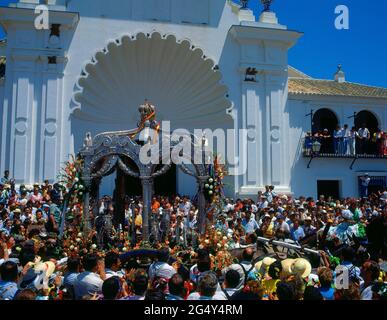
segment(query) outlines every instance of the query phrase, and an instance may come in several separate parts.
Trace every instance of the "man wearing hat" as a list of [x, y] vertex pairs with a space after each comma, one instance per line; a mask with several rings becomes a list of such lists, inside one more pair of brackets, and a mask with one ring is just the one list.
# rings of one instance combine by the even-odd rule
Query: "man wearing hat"
[[305, 235], [305, 236], [309, 236], [315, 234], [316, 232], [316, 227], [312, 225], [312, 220], [311, 216], [307, 216], [304, 221], [304, 223], [302, 227], [304, 231]]

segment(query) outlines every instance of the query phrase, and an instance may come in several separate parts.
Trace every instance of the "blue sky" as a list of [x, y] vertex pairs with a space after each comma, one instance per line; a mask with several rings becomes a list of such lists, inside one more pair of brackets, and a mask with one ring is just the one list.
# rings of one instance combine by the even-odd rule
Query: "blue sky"
[[[387, 16], [387, 1], [381, 0], [366, 1], [354, 0], [275, 0], [272, 7], [276, 13], [281, 23], [287, 25], [289, 29], [292, 29], [306, 33], [296, 46], [291, 49], [289, 55], [289, 64], [316, 78], [331, 79], [336, 70], [337, 64], [342, 63], [348, 81], [378, 86], [387, 87], [387, 42], [386, 38]], [[349, 8], [350, 30], [336, 30], [334, 23], [336, 18], [335, 9], [339, 5], [345, 5]], [[254, 10], [258, 18], [261, 7], [258, 0], [250, 0], [249, 4]], [[11, 0], [0, 0], [0, 5], [6, 5]], [[5, 35], [0, 30], [0, 39]]]

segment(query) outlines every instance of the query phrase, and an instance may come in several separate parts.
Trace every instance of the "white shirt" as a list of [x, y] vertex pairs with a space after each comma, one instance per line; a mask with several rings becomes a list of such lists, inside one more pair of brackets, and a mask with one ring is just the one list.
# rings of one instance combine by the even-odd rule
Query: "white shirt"
[[334, 138], [342, 138], [344, 135], [343, 129], [338, 129], [340, 130], [335, 130], [334, 133]]
[[108, 268], [105, 269], [106, 279], [107, 279], [111, 277], [117, 277], [122, 278], [124, 275], [121, 270], [117, 272], [112, 270]]
[[230, 210], [234, 210], [234, 205], [231, 204], [231, 203], [227, 203], [229, 204], [225, 205], [224, 210], [225, 212], [229, 212]]
[[286, 232], [286, 233], [290, 233], [290, 228], [289, 224], [284, 221], [283, 221], [281, 225], [278, 223], [276, 223], [275, 228], [276, 230], [280, 230]]
[[347, 128], [348, 129], [344, 129], [343, 127], [343, 137], [348, 138], [352, 137], [351, 136], [351, 130]]
[[368, 129], [366, 128], [363, 128], [359, 129], [358, 133], [361, 138], [367, 138], [370, 133]]
[[371, 179], [368, 177], [369, 178], [363, 177], [359, 178], [361, 179], [361, 182], [362, 186], [367, 187], [368, 187]]
[[158, 277], [166, 279], [170, 279], [173, 275], [177, 273], [175, 269], [167, 263], [163, 262], [153, 262], [149, 269], [149, 275], [151, 282], [154, 278]]
[[98, 274], [88, 271], [84, 271], [86, 272], [83, 272], [78, 275], [74, 284], [74, 288], [76, 299], [81, 299], [83, 296], [88, 295], [93, 295], [96, 293], [100, 294], [102, 293], [102, 289], [103, 281]]

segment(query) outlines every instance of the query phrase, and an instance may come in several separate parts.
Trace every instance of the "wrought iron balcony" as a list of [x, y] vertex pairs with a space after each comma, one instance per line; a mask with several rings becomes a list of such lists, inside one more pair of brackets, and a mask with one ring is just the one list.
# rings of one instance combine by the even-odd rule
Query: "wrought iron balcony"
[[350, 166], [351, 171], [353, 166], [357, 159], [387, 159], [387, 148], [379, 148], [375, 142], [368, 141], [366, 146], [363, 146], [364, 152], [359, 152], [359, 145], [357, 144], [350, 148], [349, 144], [345, 144], [341, 141], [334, 143], [332, 139], [325, 141], [321, 141], [320, 139], [312, 138], [303, 138], [302, 141], [302, 153], [305, 158], [311, 158], [308, 164], [308, 168], [310, 168], [310, 165], [314, 158], [332, 158], [351, 159], [353, 160]]

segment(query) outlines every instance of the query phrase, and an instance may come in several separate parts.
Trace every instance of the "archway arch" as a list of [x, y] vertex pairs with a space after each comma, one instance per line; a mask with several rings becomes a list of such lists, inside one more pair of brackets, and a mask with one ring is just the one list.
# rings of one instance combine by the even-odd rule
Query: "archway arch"
[[370, 154], [377, 154], [377, 147], [376, 143], [372, 141], [372, 138], [374, 134], [378, 131], [379, 127], [379, 122], [376, 116], [371, 112], [367, 110], [362, 110], [362, 111], [356, 114], [355, 121], [355, 126], [357, 130], [364, 127], [368, 129], [370, 133], [371, 139], [371, 141], [367, 142], [365, 146], [362, 148], [364, 148], [363, 152]]
[[80, 149], [82, 145], [76, 145], [84, 138], [86, 127], [94, 136], [100, 132], [118, 131], [136, 127], [137, 123], [137, 107], [146, 99], [158, 105], [158, 121], [171, 121], [172, 129], [183, 128], [190, 130], [197, 128], [206, 128], [233, 127], [233, 121], [231, 115], [226, 111], [232, 107], [232, 102], [228, 99], [228, 89], [222, 82], [222, 75], [216, 63], [206, 55], [204, 51], [186, 39], [180, 40], [173, 35], [164, 35], [157, 32], [151, 33], [139, 33], [135, 35], [125, 35], [120, 38], [108, 43], [106, 47], [95, 54], [91, 60], [84, 67], [76, 83], [71, 108], [71, 128], [74, 138], [74, 150]]
[[372, 135], [379, 127], [379, 122], [377, 118], [372, 112], [365, 110], [362, 111], [356, 114], [355, 123], [355, 125], [356, 129], [360, 129], [363, 125], [369, 129]]
[[315, 112], [313, 118], [313, 125], [312, 129], [313, 133], [327, 129], [332, 134], [336, 127], [339, 123], [338, 119], [335, 113], [331, 110], [327, 108], [322, 108]]

